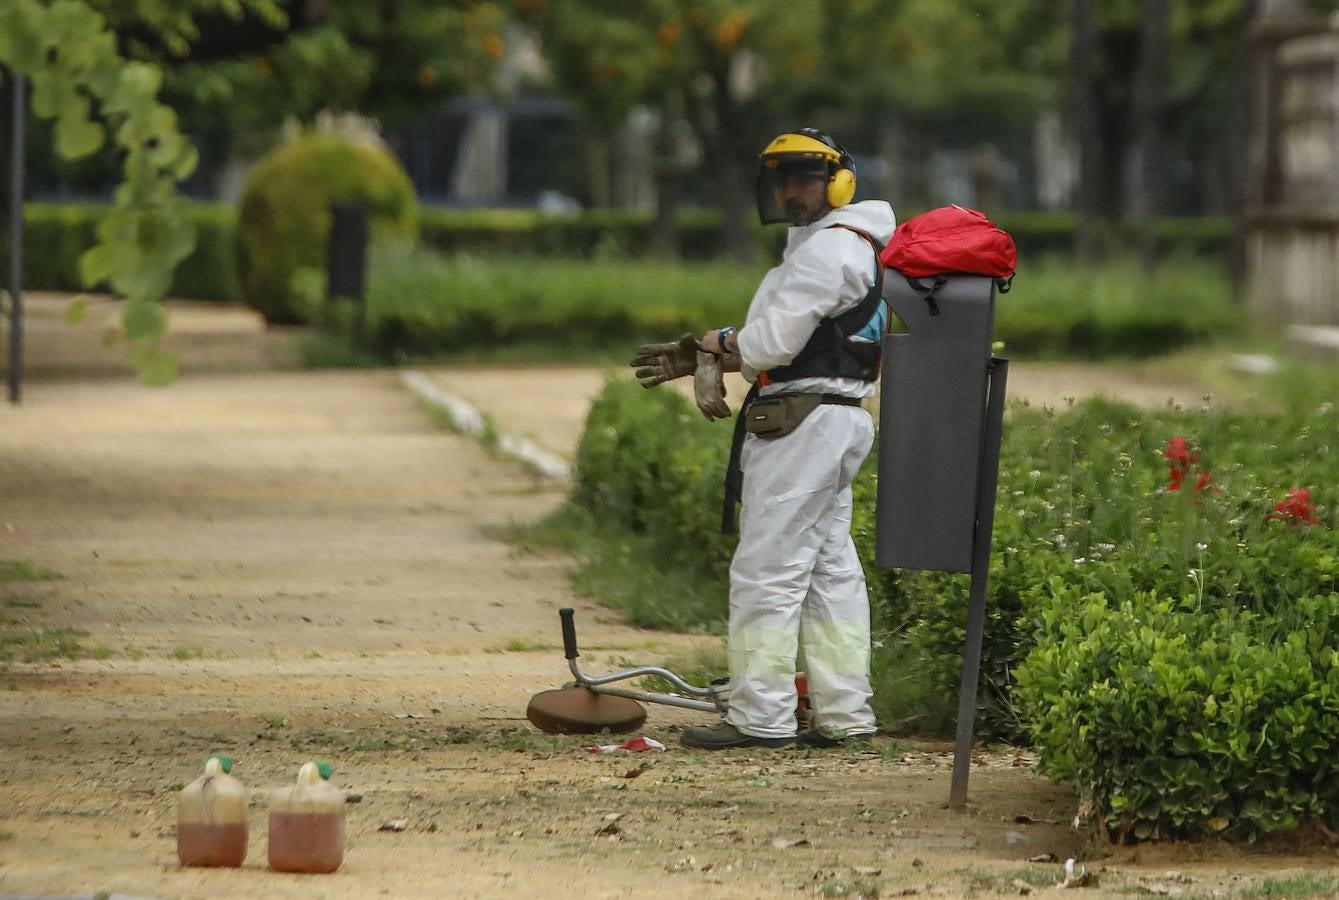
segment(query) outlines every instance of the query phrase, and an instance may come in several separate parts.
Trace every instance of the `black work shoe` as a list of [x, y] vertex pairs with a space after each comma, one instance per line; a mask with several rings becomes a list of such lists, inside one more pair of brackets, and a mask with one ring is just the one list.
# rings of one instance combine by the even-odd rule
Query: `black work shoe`
[[828, 736], [817, 730], [809, 730], [798, 734], [796, 742], [799, 746], [807, 748], [819, 748], [823, 749], [841, 747], [853, 743], [860, 743], [867, 744], [872, 741], [873, 733], [857, 733], [848, 735], [844, 738], [837, 738]]
[[684, 729], [679, 742], [685, 747], [704, 750], [720, 750], [745, 747], [754, 747], [778, 749], [790, 746], [795, 743], [795, 737], [790, 736], [773, 738], [752, 736], [742, 733], [734, 726], [725, 721], [713, 726], [695, 726]]

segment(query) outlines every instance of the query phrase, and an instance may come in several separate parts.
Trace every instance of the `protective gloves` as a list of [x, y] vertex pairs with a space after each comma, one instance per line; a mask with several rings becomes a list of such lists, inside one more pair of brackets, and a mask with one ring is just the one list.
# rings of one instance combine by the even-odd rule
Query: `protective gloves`
[[628, 364], [638, 368], [634, 373], [644, 388], [650, 388], [670, 380], [694, 373], [698, 365], [698, 340], [691, 334], [685, 334], [675, 342], [644, 344], [638, 348], [636, 357]]
[[710, 421], [720, 418], [728, 418], [732, 412], [725, 401], [726, 391], [723, 378], [722, 358], [718, 355], [699, 350], [696, 354], [696, 369], [694, 375], [694, 391], [696, 404], [705, 417]]

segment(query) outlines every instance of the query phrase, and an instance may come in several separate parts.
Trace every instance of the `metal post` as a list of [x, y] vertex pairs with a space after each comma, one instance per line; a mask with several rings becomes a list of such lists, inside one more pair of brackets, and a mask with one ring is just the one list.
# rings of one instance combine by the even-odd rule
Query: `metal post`
[[22, 231], [24, 153], [25, 101], [25, 77], [14, 70], [13, 75], [13, 105], [10, 191], [11, 195], [10, 221], [11, 239], [10, 267], [11, 281], [10, 362], [8, 376], [9, 398], [11, 404], [19, 404], [21, 399], [23, 332], [22, 277], [23, 260]]
[[964, 653], [949, 807], [959, 811], [965, 810], [975, 721], [977, 690], [984, 633], [990, 557], [1008, 361], [1002, 358], [992, 358], [988, 372], [989, 390], [985, 414], [986, 420], [979, 467], [966, 645]]

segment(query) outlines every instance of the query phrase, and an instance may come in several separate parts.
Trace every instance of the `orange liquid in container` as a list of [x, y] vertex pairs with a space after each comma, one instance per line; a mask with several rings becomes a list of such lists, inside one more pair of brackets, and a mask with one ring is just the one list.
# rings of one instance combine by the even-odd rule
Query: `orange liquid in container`
[[244, 786], [229, 774], [232, 763], [226, 756], [211, 756], [206, 763], [204, 775], [182, 789], [178, 799], [177, 845], [179, 861], [185, 866], [212, 867], [236, 867], [242, 865], [247, 849], [246, 793]]
[[245, 823], [219, 825], [199, 824], [179, 824], [177, 830], [178, 856], [183, 865], [202, 867], [236, 867], [241, 865], [247, 853], [248, 830]]
[[329, 765], [308, 762], [299, 769], [296, 785], [275, 790], [271, 797], [268, 838], [268, 862], [273, 870], [287, 872], [327, 873], [336, 871], [342, 863], [345, 839], [345, 799], [343, 793], [328, 783]]
[[268, 858], [270, 867], [278, 871], [293, 872], [328, 873], [337, 870], [342, 863], [345, 837], [345, 817], [334, 813], [272, 813], [269, 820], [269, 841]]

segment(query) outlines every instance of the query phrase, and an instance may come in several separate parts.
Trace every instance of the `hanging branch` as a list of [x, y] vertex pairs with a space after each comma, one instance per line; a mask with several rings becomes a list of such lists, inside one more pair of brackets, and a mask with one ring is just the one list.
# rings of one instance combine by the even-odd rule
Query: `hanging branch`
[[[157, 66], [123, 59], [104, 17], [79, 0], [40, 3], [35, 0], [0, 0], [0, 63], [27, 76], [32, 82], [31, 106], [37, 116], [55, 121], [55, 149], [65, 159], [78, 159], [100, 150], [109, 134], [124, 154], [124, 181], [115, 191], [113, 207], [97, 228], [97, 243], [80, 257], [81, 278], [88, 287], [108, 282], [116, 295], [125, 300], [120, 325], [139, 378], [146, 384], [163, 385], [177, 378], [179, 358], [159, 346], [166, 329], [166, 317], [159, 304], [169, 288], [174, 269], [194, 248], [195, 233], [175, 188], [197, 165], [197, 150], [178, 131], [176, 114], [158, 100], [163, 74]], [[76, 321], [83, 312], [78, 301], [69, 318]]]

